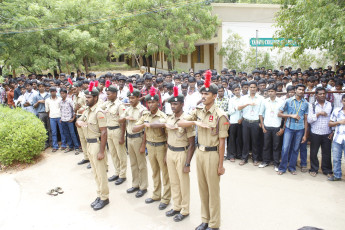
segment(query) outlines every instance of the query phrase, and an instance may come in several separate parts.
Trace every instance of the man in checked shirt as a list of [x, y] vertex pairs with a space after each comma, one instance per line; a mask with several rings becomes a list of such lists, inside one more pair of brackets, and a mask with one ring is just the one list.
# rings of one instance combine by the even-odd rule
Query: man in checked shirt
[[334, 173], [334, 176], [328, 178], [328, 180], [333, 181], [340, 181], [342, 177], [341, 162], [342, 155], [345, 150], [345, 95], [343, 95], [342, 98], [341, 103], [342, 101], [342, 107], [336, 108], [334, 110], [331, 116], [329, 124], [330, 127], [335, 127], [335, 130], [332, 145]]
[[311, 143], [310, 146], [310, 167], [309, 174], [314, 177], [317, 175], [319, 168], [319, 161], [317, 155], [321, 145], [321, 151], [322, 159], [321, 168], [324, 175], [327, 175], [328, 178], [332, 177], [333, 171], [332, 173], [331, 152], [331, 142], [333, 135], [332, 131], [328, 124], [330, 120], [330, 116], [332, 111], [332, 106], [330, 102], [326, 101], [326, 89], [322, 87], [318, 87], [315, 91], [316, 101], [309, 104], [309, 110], [307, 119], [309, 124], [311, 125], [310, 138]]

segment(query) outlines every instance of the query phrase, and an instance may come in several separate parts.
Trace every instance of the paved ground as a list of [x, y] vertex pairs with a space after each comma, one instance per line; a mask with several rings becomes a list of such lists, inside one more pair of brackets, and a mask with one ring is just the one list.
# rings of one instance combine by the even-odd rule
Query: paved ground
[[[200, 222], [200, 204], [194, 159], [192, 163], [191, 182], [191, 215], [181, 223], [176, 223], [170, 218], [165, 217], [165, 211], [158, 210], [158, 203], [148, 205], [144, 203], [144, 199], [148, 197], [152, 191], [152, 179], [150, 183], [149, 192], [145, 197], [138, 199], [126, 193], [126, 189], [130, 187], [131, 176], [128, 169], [128, 179], [124, 184], [117, 186], [110, 184], [110, 204], [102, 210], [96, 212], [91, 209], [89, 205], [95, 198], [95, 185], [91, 171], [86, 169], [86, 165], [80, 166], [76, 164], [82, 158], [71, 153], [66, 154], [62, 152], [51, 153], [49, 149], [45, 158], [37, 164], [19, 172], [5, 173], [0, 174], [0, 230], [17, 229], [50, 229], [110, 229], [115, 230], [119, 229], [172, 230], [194, 229]], [[288, 174], [278, 177], [271, 166], [261, 170], [250, 163], [242, 167], [235, 163], [225, 162], [226, 173], [221, 181], [222, 221], [221, 229], [226, 230], [294, 230], [304, 226], [313, 226], [329, 230], [340, 230], [345, 228], [345, 194], [345, 182], [328, 182], [325, 176], [319, 174], [315, 179], [308, 175], [300, 173], [296, 176]], [[56, 197], [48, 196], [45, 192], [57, 186], [63, 187], [65, 193]], [[112, 176], [113, 168], [110, 164], [108, 176]], [[149, 176], [151, 179], [151, 170], [149, 165]]]

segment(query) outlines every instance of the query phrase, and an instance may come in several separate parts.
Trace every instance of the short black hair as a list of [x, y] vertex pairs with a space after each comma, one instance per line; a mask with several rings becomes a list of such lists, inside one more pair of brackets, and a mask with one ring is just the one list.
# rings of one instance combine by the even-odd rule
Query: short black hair
[[60, 93], [63, 92], [67, 94], [67, 89], [62, 88], [61, 90], [60, 88]]
[[277, 91], [277, 88], [275, 84], [268, 86], [266, 90], [268, 91], [271, 90]]
[[291, 85], [289, 85], [286, 89], [287, 92], [291, 91], [295, 91], [295, 86]]
[[255, 84], [256, 87], [258, 85], [256, 81], [250, 81], [249, 84], [249, 86], [253, 84]]
[[236, 84], [234, 84], [231, 89], [234, 90], [237, 88], [240, 88], [240, 85]]
[[315, 94], [317, 94], [321, 91], [325, 91], [326, 93], [326, 89], [323, 87], [317, 87], [315, 90]]
[[188, 90], [189, 85], [187, 83], [183, 83], [181, 86], [181, 90], [183, 87], [184, 89], [187, 88]]
[[306, 87], [304, 84], [297, 84], [295, 89], [297, 90], [299, 87], [303, 87], [305, 91]]

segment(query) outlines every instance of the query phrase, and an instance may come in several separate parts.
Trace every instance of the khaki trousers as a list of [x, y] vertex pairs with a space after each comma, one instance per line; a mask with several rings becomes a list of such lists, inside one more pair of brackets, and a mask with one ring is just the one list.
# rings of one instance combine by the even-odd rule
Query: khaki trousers
[[136, 188], [139, 187], [141, 191], [142, 190], [147, 189], [148, 185], [148, 175], [146, 158], [145, 153], [140, 153], [140, 147], [142, 143], [142, 137], [138, 137], [136, 138], [127, 138], [127, 144], [129, 157], [131, 166], [132, 178], [132, 187]]
[[89, 160], [87, 153], [87, 144], [82, 128], [77, 127], [77, 131], [79, 136], [80, 142], [83, 150], [84, 158], [85, 160]]
[[[148, 144], [146, 144], [146, 145], [148, 152], [148, 157], [151, 165], [152, 171], [152, 177], [154, 184], [154, 189], [153, 194], [151, 198], [155, 200], [157, 200], [161, 199], [161, 202], [165, 204], [169, 204], [171, 197], [171, 192], [169, 179], [167, 166], [164, 162], [164, 157], [166, 153], [167, 149], [166, 150], [166, 145], [160, 146], [155, 147]], [[163, 182], [163, 196], [161, 196], [161, 187]], [[162, 182], [161, 184], [161, 172], [162, 174]]]
[[108, 199], [109, 195], [109, 191], [107, 173], [107, 167], [106, 158], [99, 160], [97, 158], [97, 154], [99, 153], [100, 149], [100, 141], [96, 142], [98, 143], [87, 143], [87, 147], [85, 151], [87, 150], [87, 152], [95, 178], [95, 179], [97, 186], [97, 196], [101, 198], [101, 200], [105, 200]]
[[190, 182], [189, 173], [184, 173], [183, 171], [187, 156], [187, 151], [176, 152], [169, 149], [167, 151], [167, 163], [171, 188], [173, 204], [173, 210], [178, 211], [183, 215], [189, 214], [190, 196]]
[[111, 130], [107, 129], [107, 133], [109, 150], [115, 169], [115, 175], [117, 175], [121, 178], [126, 178], [127, 162], [127, 156], [126, 152], [125, 143], [121, 145], [119, 143], [121, 132], [120, 128], [113, 130]]
[[198, 181], [200, 198], [201, 200], [201, 212], [202, 222], [207, 223], [210, 228], [219, 228], [221, 220], [220, 201], [220, 176], [218, 176], [219, 153], [214, 151], [211, 152], [207, 151], [203, 152], [197, 148], [196, 151], [196, 162]]

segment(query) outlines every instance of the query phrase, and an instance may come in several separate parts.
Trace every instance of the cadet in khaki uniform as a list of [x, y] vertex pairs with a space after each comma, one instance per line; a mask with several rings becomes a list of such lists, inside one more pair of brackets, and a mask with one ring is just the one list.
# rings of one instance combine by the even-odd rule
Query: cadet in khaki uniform
[[[82, 84], [81, 83], [77, 85], [76, 94], [74, 100], [75, 106], [75, 110], [77, 119], [79, 119], [84, 111], [86, 107], [86, 98], [84, 93], [81, 88]], [[79, 163], [78, 161], [78, 165], [81, 165], [89, 162], [89, 160], [87, 154], [87, 149], [86, 151], [87, 145], [86, 140], [83, 132], [82, 128], [81, 128], [77, 126], [77, 130], [82, 148], [84, 156], [83, 161], [82, 159]]]
[[219, 229], [221, 223], [220, 210], [220, 188], [219, 184], [220, 180], [220, 175], [224, 174], [225, 170], [223, 166], [225, 143], [225, 139], [228, 135], [229, 122], [224, 111], [218, 108], [215, 103], [215, 100], [217, 96], [218, 88], [215, 84], [210, 84], [211, 73], [207, 71], [205, 82], [205, 84], [200, 90], [202, 97], [203, 107], [198, 107], [188, 115], [184, 117], [186, 121], [177, 122], [180, 127], [188, 127], [194, 125], [198, 126], [198, 147], [196, 150], [196, 161], [199, 189], [201, 204], [201, 211], [202, 223], [195, 230], [215, 230]]
[[104, 111], [107, 119], [107, 125], [108, 141], [109, 151], [112, 158], [115, 169], [115, 174], [107, 180], [112, 181], [116, 180], [114, 185], [119, 185], [123, 183], [126, 179], [127, 159], [124, 136], [125, 132], [125, 125], [120, 125], [119, 120], [120, 116], [124, 113], [125, 107], [123, 103], [117, 99], [117, 87], [110, 85], [110, 81], [107, 81], [106, 85], [107, 101], [102, 104], [101, 107]]
[[[160, 210], [164, 210], [170, 202], [171, 196], [170, 184], [169, 179], [167, 166], [165, 162], [166, 152], [167, 151], [166, 144], [166, 137], [165, 130], [166, 116], [163, 112], [159, 110], [159, 96], [155, 93], [155, 89], [151, 86], [150, 94], [146, 95], [145, 100], [147, 103], [150, 110], [149, 112], [144, 112], [140, 119], [133, 128], [132, 132], [138, 132], [145, 128], [146, 140], [146, 145], [148, 152], [148, 157], [151, 165], [152, 171], [152, 176], [154, 184], [154, 189], [152, 197], [145, 200], [146, 203], [152, 203], [156, 201], [161, 200], [159, 207]], [[163, 195], [161, 195], [161, 175], [162, 173], [163, 191]]]
[[127, 193], [133, 193], [138, 191], [135, 196], [138, 198], [142, 197], [147, 191], [148, 183], [148, 177], [146, 157], [145, 153], [145, 149], [144, 130], [140, 130], [139, 132], [133, 133], [132, 130], [135, 124], [140, 118], [142, 116], [143, 112], [148, 110], [140, 102], [140, 91], [133, 88], [133, 84], [129, 83], [129, 90], [127, 94], [131, 106], [127, 108], [119, 121], [127, 124], [126, 128], [127, 136], [127, 145], [129, 157], [131, 165], [132, 179], [132, 187], [127, 190]]
[[106, 117], [99, 106], [98, 101], [98, 97], [99, 93], [97, 89], [93, 87], [93, 82], [91, 82], [89, 89], [85, 91], [86, 97], [86, 105], [88, 106], [81, 117], [77, 120], [77, 126], [82, 127], [87, 143], [86, 151], [90, 160], [92, 167], [93, 172], [95, 176], [95, 180], [97, 185], [97, 197], [95, 201], [91, 203], [91, 207], [95, 210], [100, 210], [109, 203], [109, 191], [107, 177], [107, 165], [105, 157], [105, 150], [107, 139]]
[[167, 158], [167, 163], [172, 192], [172, 196], [174, 207], [169, 211], [165, 215], [169, 217], [174, 216], [174, 221], [177, 222], [181, 221], [189, 215], [190, 197], [190, 180], [189, 176], [190, 168], [190, 164], [195, 148], [195, 130], [193, 126], [186, 128], [177, 127], [177, 124], [183, 117], [184, 96], [182, 94], [178, 95], [178, 87], [174, 87], [174, 94], [170, 97], [168, 101], [171, 105], [173, 113], [172, 115], [168, 116], [167, 121], [166, 128], [168, 136], [167, 143], [168, 143]]

